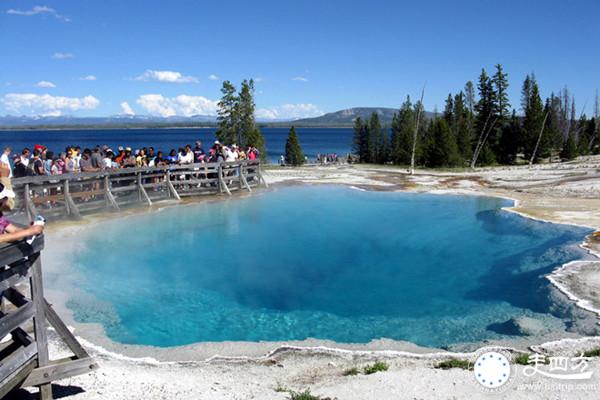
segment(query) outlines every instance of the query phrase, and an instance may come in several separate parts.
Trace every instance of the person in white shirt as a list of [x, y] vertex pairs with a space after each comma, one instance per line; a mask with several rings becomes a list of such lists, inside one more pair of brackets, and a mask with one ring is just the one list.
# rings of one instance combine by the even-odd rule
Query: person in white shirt
[[228, 147], [226, 147], [224, 148], [225, 152], [225, 161], [228, 162], [235, 161], [235, 155], [233, 151]]
[[179, 163], [182, 164], [192, 164], [194, 160], [194, 154], [192, 150], [190, 145], [186, 145], [186, 146], [179, 159]]
[[30, 151], [28, 148], [24, 148], [20, 157], [21, 158], [21, 162], [26, 168], [29, 166], [30, 156]]
[[9, 147], [6, 147], [0, 157], [0, 167], [2, 170], [0, 175], [3, 177], [7, 174], [8, 178], [12, 178], [13, 174], [12, 173], [12, 168], [9, 159], [10, 154], [13, 150]]

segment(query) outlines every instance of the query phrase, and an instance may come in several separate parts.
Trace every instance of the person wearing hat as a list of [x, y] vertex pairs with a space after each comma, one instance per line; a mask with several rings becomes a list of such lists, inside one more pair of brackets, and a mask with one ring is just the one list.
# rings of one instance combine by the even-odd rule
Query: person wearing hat
[[7, 188], [2, 184], [0, 184], [0, 243], [3, 243], [17, 241], [32, 236], [40, 234], [43, 232], [43, 225], [39, 224], [32, 224], [27, 228], [20, 228], [11, 223], [1, 212], [8, 209], [8, 201], [15, 198], [15, 193], [11, 190]]

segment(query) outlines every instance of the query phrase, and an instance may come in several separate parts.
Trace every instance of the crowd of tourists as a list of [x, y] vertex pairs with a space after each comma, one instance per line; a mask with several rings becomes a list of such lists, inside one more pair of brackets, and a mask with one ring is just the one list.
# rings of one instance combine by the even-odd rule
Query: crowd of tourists
[[6, 147], [0, 157], [0, 166], [9, 172], [9, 177], [14, 178], [39, 175], [58, 175], [66, 173], [85, 172], [93, 172], [109, 169], [144, 167], [154, 167], [200, 163], [224, 162], [259, 159], [260, 155], [258, 149], [254, 147], [248, 147], [244, 149], [235, 144], [227, 146], [216, 140], [206, 153], [199, 139], [194, 146], [188, 144], [178, 149], [171, 149], [167, 154], [151, 146], [134, 150], [130, 147], [119, 146], [116, 151], [106, 145], [83, 149], [79, 146], [68, 146], [64, 151], [57, 153], [40, 144], [36, 144], [33, 149], [25, 148], [18, 154], [13, 154], [11, 147]]

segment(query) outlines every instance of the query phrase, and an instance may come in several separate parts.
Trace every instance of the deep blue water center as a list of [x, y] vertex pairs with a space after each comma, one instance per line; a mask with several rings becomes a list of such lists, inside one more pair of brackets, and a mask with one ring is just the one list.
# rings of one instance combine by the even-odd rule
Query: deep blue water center
[[209, 341], [268, 341], [316, 338], [347, 342], [365, 342], [379, 338], [406, 340], [423, 345], [438, 346], [503, 337], [488, 327], [521, 314], [551, 322], [559, 318], [549, 313], [548, 282], [543, 276], [561, 264], [583, 256], [577, 245], [589, 230], [575, 227], [536, 222], [499, 209], [512, 203], [506, 200], [485, 197], [377, 192], [366, 192], [335, 186], [282, 188], [244, 198], [164, 209], [160, 212], [105, 222], [84, 236], [85, 248], [75, 254], [76, 271], [83, 276], [82, 291], [69, 302], [79, 322], [101, 322], [110, 338], [122, 343], [167, 346]]

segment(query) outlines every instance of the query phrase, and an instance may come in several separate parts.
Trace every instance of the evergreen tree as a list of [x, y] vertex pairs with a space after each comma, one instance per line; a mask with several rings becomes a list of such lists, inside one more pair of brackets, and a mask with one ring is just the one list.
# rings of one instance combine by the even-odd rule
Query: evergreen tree
[[238, 97], [238, 102], [237, 107], [239, 115], [239, 123], [236, 140], [239, 144], [246, 145], [247, 139], [248, 136], [257, 129], [256, 126], [254, 112], [255, 114], [254, 91], [254, 85], [253, 80], [244, 80], [241, 85], [241, 88]]
[[494, 163], [496, 161], [494, 153], [492, 149], [495, 148], [498, 140], [496, 126], [498, 116], [494, 89], [492, 81], [483, 68], [478, 81], [479, 100], [475, 107], [477, 113], [475, 125], [480, 149], [478, 157], [478, 162], [485, 165]]
[[236, 139], [239, 144], [244, 147], [250, 146], [255, 147], [259, 150], [261, 160], [266, 161], [267, 157], [265, 142], [264, 137], [257, 126], [255, 120], [254, 84], [253, 80], [251, 79], [242, 82], [236, 106], [238, 121]]
[[475, 95], [474, 86], [472, 81], [468, 81], [465, 85], [465, 104], [468, 110], [473, 116], [475, 112]]
[[236, 140], [239, 122], [238, 107], [238, 98], [235, 86], [229, 81], [224, 81], [221, 89], [222, 97], [218, 104], [217, 116], [218, 128], [215, 134], [219, 141], [223, 143], [230, 144]]
[[492, 81], [495, 93], [494, 95], [495, 101], [495, 111], [499, 118], [500, 122], [503, 122], [506, 117], [507, 119], [510, 106], [507, 91], [509, 85], [507, 78], [507, 74], [503, 72], [502, 65], [497, 63], [496, 67], [496, 71], [492, 79]]
[[[538, 85], [533, 75], [527, 79], [523, 86], [524, 90], [523, 95], [526, 99], [525, 106], [526, 104], [525, 115], [523, 121], [523, 137], [524, 145], [523, 147], [525, 158], [530, 159], [532, 155], [542, 128], [544, 117], [544, 106], [540, 97]], [[548, 141], [540, 142], [535, 161], [542, 155], [548, 153]]]
[[377, 112], [373, 112], [370, 119], [367, 123], [368, 127], [368, 158], [367, 162], [372, 163], [376, 163], [381, 162], [379, 158], [383, 140], [382, 135], [382, 131], [378, 113]]
[[505, 164], [513, 164], [516, 160], [520, 144], [521, 128], [520, 121], [514, 109], [512, 115], [508, 123], [503, 125], [499, 142], [498, 161]]
[[353, 149], [353, 153], [358, 157], [360, 162], [367, 162], [368, 156], [368, 130], [366, 125], [360, 117], [357, 117], [354, 122]]
[[561, 152], [561, 158], [565, 160], [571, 160], [577, 157], [577, 145], [575, 137], [575, 133], [571, 132], [568, 137], [564, 144], [563, 148]]
[[454, 125], [454, 101], [451, 93], [449, 93], [447, 98], [446, 101], [444, 110], [443, 117], [448, 125], [451, 129]]
[[579, 130], [580, 134], [579, 135], [577, 144], [578, 148], [578, 155], [589, 155], [590, 153], [589, 149], [591, 137], [588, 134], [588, 122], [586, 116], [582, 115], [579, 122]]
[[524, 114], [529, 106], [530, 99], [531, 97], [532, 83], [532, 79], [535, 80], [535, 78], [533, 74], [531, 76], [527, 74], [522, 86], [521, 95], [521, 108]]
[[286, 163], [297, 166], [305, 163], [305, 157], [299, 142], [297, 134], [294, 126], [292, 126], [289, 132], [285, 147], [285, 155]]
[[453, 115], [454, 123], [451, 129], [455, 135], [459, 153], [461, 156], [463, 163], [471, 159], [472, 153], [472, 139], [473, 135], [472, 130], [472, 117], [465, 103], [463, 91], [461, 92], [454, 97], [454, 104]]
[[393, 163], [400, 165], [410, 165], [415, 124], [415, 115], [409, 95], [406, 100], [402, 105], [398, 114], [395, 114], [392, 123], [391, 155]]
[[439, 118], [432, 122], [427, 143], [427, 159], [426, 164], [431, 167], [449, 167], [461, 165], [461, 157], [459, 155], [455, 137], [452, 133], [446, 121], [442, 118]]

